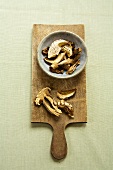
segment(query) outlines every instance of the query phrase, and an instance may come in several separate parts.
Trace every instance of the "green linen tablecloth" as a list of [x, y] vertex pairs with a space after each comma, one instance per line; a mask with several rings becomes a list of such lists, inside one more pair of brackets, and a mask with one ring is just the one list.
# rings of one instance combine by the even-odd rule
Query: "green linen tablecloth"
[[[113, 0], [85, 0], [72, 0], [68, 1], [64, 0], [42, 0], [19, 0], [21, 1], [14, 0], [10, 1], [6, 0], [0, 0], [0, 84], [1, 82], [0, 89], [0, 170], [70, 170], [113, 170], [113, 115], [113, 36]], [[68, 145], [68, 155], [63, 161], [57, 161], [53, 160], [50, 153], [50, 147], [52, 135], [52, 131], [51, 126], [39, 124], [31, 125], [30, 121], [31, 115], [31, 46], [32, 26], [34, 23], [43, 24], [85, 24], [85, 39], [88, 50], [88, 61], [86, 69], [87, 87], [87, 101], [88, 123], [84, 126], [80, 124], [68, 127], [65, 132]]]

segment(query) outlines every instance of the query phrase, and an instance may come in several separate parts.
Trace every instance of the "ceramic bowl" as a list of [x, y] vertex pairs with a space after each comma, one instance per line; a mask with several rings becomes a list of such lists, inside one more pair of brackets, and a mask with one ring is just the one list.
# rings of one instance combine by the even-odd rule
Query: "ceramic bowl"
[[[86, 64], [87, 60], [87, 49], [84, 42], [82, 38], [81, 38], [76, 34], [68, 31], [60, 30], [62, 31], [58, 31], [50, 33], [50, 34], [43, 38], [38, 47], [37, 52], [37, 58], [39, 65], [44, 72], [50, 76], [55, 77], [53, 78], [65, 79], [73, 77], [79, 74], [84, 68]], [[42, 50], [45, 48], [50, 46], [55, 40], [60, 40], [58, 39], [62, 39], [73, 42], [75, 43], [75, 47], [78, 48], [78, 47], [82, 48], [82, 52], [80, 58], [80, 64], [72, 74], [66, 74], [66, 72], [65, 72], [62, 74], [53, 73], [49, 70], [49, 66], [46, 62], [45, 64], [44, 57], [46, 57], [42, 54]]]

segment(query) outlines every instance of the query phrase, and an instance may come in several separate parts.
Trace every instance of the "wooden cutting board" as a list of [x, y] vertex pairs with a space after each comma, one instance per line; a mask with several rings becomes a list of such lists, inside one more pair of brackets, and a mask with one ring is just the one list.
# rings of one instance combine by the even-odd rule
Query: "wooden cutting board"
[[[70, 31], [77, 34], [83, 39], [84, 39], [84, 25], [81, 24], [77, 25], [48, 25], [34, 24], [33, 26], [32, 39], [32, 110], [31, 121], [32, 123], [39, 122], [46, 123], [50, 124], [53, 129], [53, 134], [51, 146], [51, 152], [54, 158], [59, 159], [61, 159], [65, 157], [67, 153], [67, 145], [65, 136], [64, 131], [67, 125], [71, 123], [75, 123], [80, 122], [86, 123], [87, 121], [87, 116], [86, 97], [86, 73], [85, 68], [78, 76], [68, 79], [64, 80], [60, 79], [57, 79], [50, 77], [42, 71], [38, 64], [37, 59], [37, 48], [41, 40], [47, 35], [52, 32], [60, 30], [65, 30]], [[45, 87], [50, 87], [52, 90], [52, 95], [55, 95], [58, 89], [63, 90], [67, 90], [72, 89], [76, 87], [77, 91], [75, 97], [69, 99], [68, 101], [73, 105], [74, 109], [74, 114], [75, 118], [73, 119], [70, 118], [65, 114], [64, 113], [58, 118], [53, 115], [51, 115], [43, 106], [37, 107], [39, 106], [35, 106], [34, 101], [39, 91]]]

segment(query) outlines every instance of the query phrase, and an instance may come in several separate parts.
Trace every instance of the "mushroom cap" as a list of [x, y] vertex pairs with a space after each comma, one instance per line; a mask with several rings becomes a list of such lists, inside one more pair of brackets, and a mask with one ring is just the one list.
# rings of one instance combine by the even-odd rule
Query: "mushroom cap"
[[40, 91], [36, 97], [35, 102], [36, 105], [41, 105], [43, 101], [45, 96], [50, 95], [51, 89], [48, 87], [46, 87], [44, 88]]

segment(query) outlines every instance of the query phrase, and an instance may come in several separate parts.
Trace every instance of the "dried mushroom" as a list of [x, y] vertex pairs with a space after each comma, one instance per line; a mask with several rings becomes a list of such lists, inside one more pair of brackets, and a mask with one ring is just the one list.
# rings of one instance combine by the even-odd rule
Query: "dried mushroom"
[[45, 98], [49, 101], [51, 106], [54, 108], [57, 113], [61, 114], [63, 112], [59, 109], [58, 108], [54, 103], [54, 101], [52, 97], [50, 96], [46, 96]]
[[73, 96], [76, 92], [76, 87], [75, 89], [63, 91], [57, 91], [57, 97], [60, 99], [67, 99]]
[[63, 60], [63, 59], [65, 55], [65, 53], [60, 53], [54, 61], [51, 66], [51, 67], [55, 69], [56, 68], [58, 68], [58, 63]]
[[64, 64], [66, 65], [62, 65], [62, 69], [65, 71], [69, 70], [70, 66], [70, 64]]
[[49, 47], [48, 47], [44, 49], [43, 48], [42, 53], [44, 55], [48, 55], [48, 53]]
[[36, 97], [35, 101], [35, 105], [39, 105], [43, 104], [50, 113], [56, 115], [57, 116], [61, 116], [59, 115], [63, 112], [59, 109], [58, 108], [58, 107], [54, 105], [53, 100], [50, 94], [51, 90], [49, 87], [45, 87], [47, 88], [44, 88], [40, 91]]
[[66, 101], [65, 100], [71, 97], [76, 93], [76, 89], [69, 90], [63, 91], [58, 91], [57, 93], [57, 97], [60, 99], [55, 98], [57, 99], [55, 99], [52, 97], [50, 91], [51, 93], [51, 89], [49, 87], [45, 87], [47, 88], [44, 88], [40, 91], [36, 97], [35, 101], [35, 105], [39, 105], [43, 104], [45, 107], [49, 112], [50, 113], [58, 117], [62, 114], [62, 111], [66, 113], [70, 118], [74, 118], [73, 109], [73, 105], [72, 107], [71, 103], [69, 103]]
[[[51, 66], [49, 67], [51, 72], [59, 74], [63, 74], [66, 70], [67, 71], [66, 74], [71, 74], [75, 71], [77, 67], [80, 63], [80, 58], [82, 50], [81, 48], [75, 48], [75, 46], [74, 42], [66, 41], [68, 40], [58, 39], [60, 40], [56, 40], [49, 46], [51, 47], [48, 47], [42, 50], [42, 54], [47, 56], [44, 59], [45, 62], [49, 65]], [[76, 64], [76, 63], [79, 59], [79, 64]]]
[[55, 40], [51, 45], [48, 52], [48, 57], [49, 59], [54, 57], [60, 53], [61, 49], [61, 47], [69, 43], [68, 42], [68, 41], [60, 39], [59, 40]]
[[44, 59], [45, 62], [49, 64], [51, 64], [51, 66], [52, 66], [59, 63], [62, 59], [63, 61], [64, 56], [65, 58], [65, 53], [61, 53], [54, 59], [50, 59], [46, 57]]
[[80, 48], [76, 48], [78, 49], [74, 48], [73, 51], [73, 55], [76, 55], [81, 53], [82, 51], [82, 49]]
[[36, 105], [41, 105], [43, 102], [45, 96], [50, 95], [51, 89], [49, 87], [45, 87], [47, 88], [44, 88], [40, 91], [36, 97], [35, 102]]
[[50, 66], [50, 71], [54, 73], [61, 74], [63, 74], [64, 70], [61, 68], [55, 68], [55, 69], [51, 67]]
[[80, 64], [80, 60], [78, 60], [70, 67], [69, 68], [66, 73], [67, 74], [71, 74], [75, 71], [76, 67]]
[[62, 52], [63, 50], [66, 54], [67, 52], [67, 54], [68, 57], [72, 56], [72, 46], [70, 45], [66, 45], [62, 47]]
[[68, 58], [62, 61], [58, 64], [60, 66], [69, 64], [73, 63], [73, 59]]
[[51, 107], [45, 99], [43, 100], [43, 104], [48, 111], [52, 114], [58, 117], [60, 116], [60, 112], [59, 114], [55, 109]]
[[74, 112], [73, 107], [73, 106], [69, 103], [63, 100], [60, 100], [57, 104], [58, 108], [62, 108], [60, 109], [64, 110], [64, 112], [68, 114], [69, 117], [74, 118], [73, 110]]

